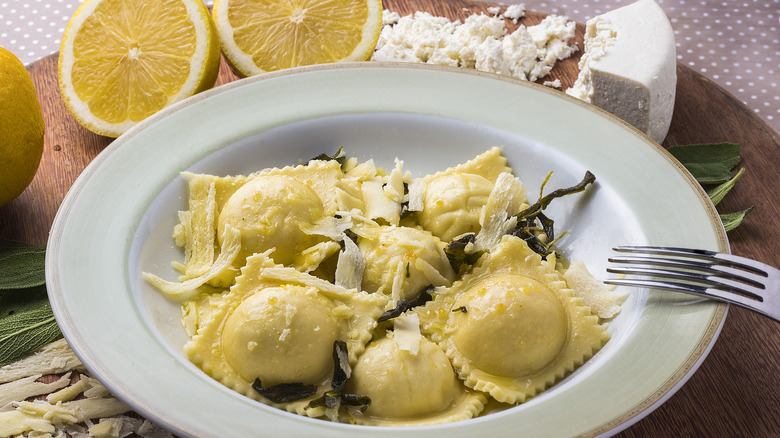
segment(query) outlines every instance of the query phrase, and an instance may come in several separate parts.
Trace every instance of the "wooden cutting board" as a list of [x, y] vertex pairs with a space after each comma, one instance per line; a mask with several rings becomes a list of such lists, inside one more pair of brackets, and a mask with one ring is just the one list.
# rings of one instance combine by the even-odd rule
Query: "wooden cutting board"
[[[625, 437], [690, 436], [724, 437], [739, 436], [763, 437], [780, 435], [780, 324], [732, 306], [718, 341], [698, 371], [673, 397], [644, 419], [620, 434]], [[734, 189], [718, 208], [722, 212], [735, 212], [751, 206], [756, 208], [742, 226], [729, 234], [732, 252], [778, 266], [780, 260], [780, 136], [737, 99], [705, 77], [678, 63], [678, 87], [673, 120], [664, 146], [728, 141], [741, 144], [745, 172]], [[38, 173], [29, 188], [17, 199], [0, 209], [0, 237], [40, 244], [45, 244], [56, 212], [67, 191], [81, 172], [112, 140], [92, 133], [80, 126], [67, 111], [60, 96], [57, 79], [57, 56], [52, 54], [28, 67], [37, 91], [46, 124], [45, 149]], [[474, 13], [485, 12], [493, 4], [464, 0], [385, 0], [384, 7], [404, 15], [419, 11], [461, 20]], [[564, 90], [573, 84], [578, 72], [579, 54], [559, 63], [545, 80], [560, 79]], [[238, 79], [223, 61], [217, 86]], [[530, 12], [518, 24], [528, 26], [539, 23], [546, 14]], [[584, 25], [577, 27], [577, 44], [582, 48]], [[508, 20], [508, 28], [512, 30], [517, 26]]]

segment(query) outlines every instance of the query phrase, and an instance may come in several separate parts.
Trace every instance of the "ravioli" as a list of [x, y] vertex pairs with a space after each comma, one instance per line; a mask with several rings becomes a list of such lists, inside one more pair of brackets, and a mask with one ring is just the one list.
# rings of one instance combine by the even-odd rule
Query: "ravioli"
[[436, 288], [434, 300], [415, 310], [421, 320], [421, 331], [440, 345], [467, 386], [488, 393], [499, 402], [510, 403], [524, 402], [553, 384], [585, 362], [607, 342], [609, 336], [595, 315], [575, 297], [557, 272], [519, 238], [505, 235], [495, 251], [450, 288]]
[[371, 342], [355, 366], [347, 388], [349, 392], [369, 396], [372, 402], [364, 413], [353, 409], [349, 410], [350, 421], [359, 424], [385, 426], [413, 426], [446, 423], [468, 419], [478, 415], [484, 407], [488, 399], [481, 393], [467, 389], [458, 379], [448, 358], [438, 345], [417, 334], [419, 344], [411, 351], [396, 342], [397, 333], [389, 332], [386, 336]]
[[477, 232], [480, 228], [480, 216], [495, 183], [501, 173], [513, 171], [506, 164], [506, 160], [497, 146], [469, 161], [423, 178], [424, 193], [421, 211], [417, 212], [417, 223], [447, 243], [462, 234]]
[[323, 203], [314, 190], [304, 184], [286, 176], [264, 175], [255, 178], [243, 186], [232, 195], [220, 213], [218, 223], [218, 231], [230, 224], [241, 232], [241, 246], [240, 261], [251, 255], [273, 249], [271, 256], [276, 262], [285, 265], [292, 265], [296, 256], [306, 249], [317, 244], [320, 240], [318, 236], [306, 234], [301, 228], [301, 224], [313, 224], [324, 216]]
[[[174, 242], [185, 249], [185, 261], [174, 265], [183, 273], [180, 282], [209, 275], [207, 284], [217, 287], [229, 287], [233, 282], [238, 269], [249, 255], [274, 248], [273, 258], [280, 263], [294, 266], [303, 271], [315, 270], [324, 257], [312, 257], [313, 247], [326, 241], [323, 237], [308, 233], [300, 228], [310, 227], [323, 217], [332, 216], [338, 208], [338, 200], [333, 188], [343, 176], [340, 166], [336, 161], [315, 160], [305, 165], [268, 169], [248, 175], [220, 176], [182, 172], [188, 186], [188, 210], [179, 212], [180, 223], [174, 228]], [[220, 255], [220, 246], [225, 247], [224, 235], [227, 224], [239, 231], [241, 244], [232, 268], [214, 275], [213, 268]], [[333, 254], [333, 247], [319, 248], [321, 254], [325, 256]]]
[[362, 287], [366, 291], [386, 294], [391, 296], [393, 301], [413, 298], [422, 290], [430, 285], [438, 286], [448, 285], [453, 281], [455, 274], [443, 249], [443, 243], [429, 232], [413, 228], [390, 226], [379, 226], [362, 233], [373, 237], [361, 237], [358, 242], [358, 246], [364, 258], [365, 266], [363, 274]]
[[303, 415], [322, 416], [325, 408], [307, 406], [312, 397], [289, 403], [276, 403], [260, 395], [251, 385], [258, 378], [264, 387], [286, 383], [298, 383], [318, 386], [317, 395], [322, 395], [328, 388], [329, 379], [333, 372], [332, 352], [334, 341], [341, 340], [347, 343], [350, 361], [354, 364], [368, 341], [387, 300], [385, 296], [345, 289], [297, 270], [276, 265], [266, 254], [257, 254], [247, 258], [247, 263], [231, 290], [211, 304], [216, 310], [204, 315], [207, 320], [201, 323], [192, 340], [185, 345], [184, 350], [190, 360], [207, 374], [224, 385], [240, 393], [273, 406]]

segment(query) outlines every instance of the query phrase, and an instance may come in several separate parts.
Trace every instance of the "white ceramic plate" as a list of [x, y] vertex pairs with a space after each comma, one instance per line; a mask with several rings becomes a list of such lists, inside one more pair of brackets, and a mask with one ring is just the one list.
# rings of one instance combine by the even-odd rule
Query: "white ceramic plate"
[[[355, 437], [369, 433], [367, 428], [300, 417], [262, 405], [220, 385], [191, 364], [180, 351], [186, 337], [179, 322], [179, 308], [142, 281], [139, 272], [150, 271], [171, 279], [176, 278], [169, 262], [184, 259], [170, 238], [177, 211], [186, 207], [186, 194], [180, 171], [187, 170], [226, 175], [291, 164], [344, 147], [348, 155], [373, 159], [389, 169], [397, 156], [416, 177], [464, 161], [494, 145], [501, 145], [517, 175], [526, 183], [532, 200], [547, 172], [554, 171], [548, 189], [576, 184], [589, 169], [598, 181], [588, 193], [556, 200], [548, 211], [559, 231], [570, 230], [558, 244], [570, 258], [583, 260], [598, 278], [607, 277], [604, 270], [611, 246], [625, 244], [663, 244], [728, 251], [727, 240], [714, 209], [693, 179], [662, 148], [623, 122], [557, 91], [533, 84], [463, 70], [394, 64], [362, 63], [310, 67], [241, 80], [201, 94], [157, 114], [116, 140], [88, 166], [65, 198], [52, 229], [47, 256], [47, 281], [55, 314], [67, 340], [94, 376], [138, 411], [182, 436]], [[505, 436], [566, 436], [612, 434], [638, 420], [679, 388], [701, 362], [716, 338], [727, 306], [668, 293], [634, 291], [609, 329], [613, 338], [593, 359], [554, 387], [521, 406], [468, 421], [438, 426], [406, 428], [370, 428], [371, 436], [438, 437]]]

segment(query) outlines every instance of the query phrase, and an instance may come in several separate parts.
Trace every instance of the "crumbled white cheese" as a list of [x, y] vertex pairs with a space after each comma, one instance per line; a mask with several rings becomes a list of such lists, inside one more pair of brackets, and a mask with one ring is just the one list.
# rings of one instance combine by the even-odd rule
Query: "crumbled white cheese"
[[525, 17], [525, 6], [522, 4], [513, 4], [508, 6], [503, 14], [504, 18], [511, 19], [516, 25], [520, 18]]
[[383, 26], [392, 25], [396, 23], [400, 20], [401, 16], [396, 12], [388, 10], [384, 10], [383, 13]]
[[553, 88], [561, 89], [562, 87], [562, 85], [560, 79], [556, 79], [553, 81], [547, 81], [543, 82], [543, 85]]
[[[425, 12], [416, 12], [415, 14], [402, 17], [394, 24], [383, 26], [373, 57], [375, 61], [390, 61], [413, 62], [470, 68], [532, 81], [547, 75], [557, 61], [570, 56], [579, 49], [572, 41], [575, 35], [575, 24], [564, 17], [553, 15], [548, 16], [539, 25], [527, 27], [521, 25], [516, 31], [508, 34], [505, 26], [504, 15], [494, 16], [483, 14], [472, 14], [462, 22], [458, 21], [453, 22], [443, 17], [437, 17]], [[513, 18], [525, 14], [521, 7], [515, 7], [508, 11]]]

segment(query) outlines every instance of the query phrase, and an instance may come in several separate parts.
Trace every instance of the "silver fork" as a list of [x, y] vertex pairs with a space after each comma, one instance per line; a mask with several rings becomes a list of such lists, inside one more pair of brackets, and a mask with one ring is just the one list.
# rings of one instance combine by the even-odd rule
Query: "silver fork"
[[[665, 247], [639, 246], [621, 246], [612, 249], [618, 252], [632, 254], [608, 258], [609, 262], [627, 266], [606, 269], [609, 273], [639, 276], [643, 278], [617, 278], [605, 280], [606, 284], [653, 288], [681, 292], [727, 302], [752, 310], [780, 322], [780, 270], [766, 264], [742, 257], [706, 250]], [[652, 277], [668, 279], [664, 281]]]

